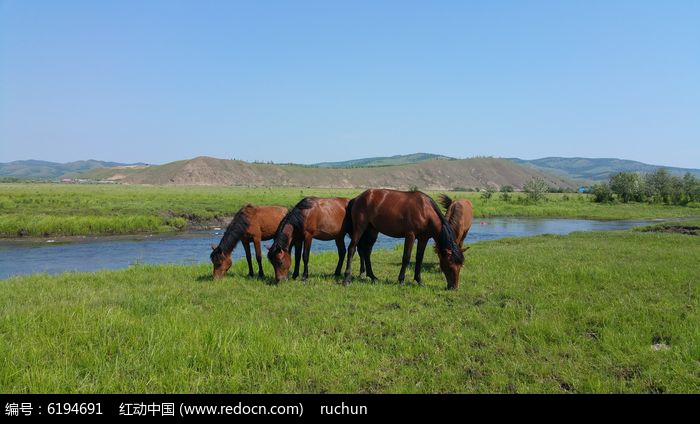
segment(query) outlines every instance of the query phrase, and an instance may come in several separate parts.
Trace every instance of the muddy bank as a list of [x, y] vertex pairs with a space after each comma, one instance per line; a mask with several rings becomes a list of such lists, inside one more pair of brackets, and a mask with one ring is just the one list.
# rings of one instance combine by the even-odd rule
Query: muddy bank
[[648, 232], [654, 232], [669, 233], [691, 235], [696, 236], [700, 236], [700, 226], [690, 225], [664, 225], [662, 226], [646, 228], [641, 231]]

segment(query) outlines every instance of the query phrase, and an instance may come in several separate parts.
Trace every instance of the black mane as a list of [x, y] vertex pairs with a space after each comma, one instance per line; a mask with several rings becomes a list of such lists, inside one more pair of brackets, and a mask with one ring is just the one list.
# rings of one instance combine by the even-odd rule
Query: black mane
[[453, 262], [460, 265], [464, 263], [464, 258], [463, 253], [456, 242], [454, 233], [452, 228], [435, 201], [430, 196], [425, 195], [429, 200], [432, 206], [442, 223], [442, 228], [436, 240], [437, 249], [449, 249], [452, 253], [451, 257]]
[[[459, 208], [461, 210], [461, 203], [455, 203], [450, 197], [445, 194], [441, 194], [438, 196], [438, 200], [445, 210], [445, 214], [447, 219], [450, 226], [453, 230], [458, 225], [457, 218], [458, 214], [457, 213]], [[454, 205], [454, 208], [451, 214], [449, 212], [450, 207]]]
[[229, 224], [217, 248], [212, 251], [212, 258], [215, 254], [226, 253], [230, 253], [235, 247], [245, 233], [249, 225], [249, 220], [245, 209], [251, 205], [246, 205], [238, 211]]
[[315, 198], [311, 197], [306, 197], [299, 202], [287, 213], [278, 226], [274, 237], [273, 242], [268, 251], [268, 258], [273, 257], [276, 253], [285, 248], [290, 244], [287, 235], [283, 233], [283, 228], [287, 225], [291, 225], [295, 232], [299, 231], [303, 228], [304, 222], [304, 217], [301, 210], [310, 209], [315, 204]]
[[450, 197], [445, 194], [441, 194], [438, 196], [438, 200], [445, 210], [447, 212], [453, 201]]

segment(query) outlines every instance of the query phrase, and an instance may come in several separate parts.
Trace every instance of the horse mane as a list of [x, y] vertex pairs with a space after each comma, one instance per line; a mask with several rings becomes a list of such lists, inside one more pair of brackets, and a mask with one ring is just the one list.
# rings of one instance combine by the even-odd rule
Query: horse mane
[[219, 254], [223, 252], [231, 252], [235, 247], [245, 233], [250, 223], [249, 218], [245, 210], [253, 205], [248, 204], [239, 210], [229, 224], [217, 248], [212, 251], [212, 258], [215, 254]]
[[429, 196], [423, 193], [429, 200], [431, 205], [438, 216], [442, 224], [442, 228], [436, 240], [436, 244], [439, 249], [449, 249], [452, 253], [452, 261], [457, 264], [464, 264], [464, 258], [463, 253], [456, 242], [454, 232], [451, 225], [443, 214], [435, 201]]
[[[453, 230], [459, 226], [457, 214], [458, 209], [461, 209], [461, 204], [455, 201], [445, 194], [441, 194], [438, 196], [438, 200], [445, 210], [445, 215], [447, 219], [450, 226]], [[454, 206], [452, 212], [450, 212], [450, 207]]]
[[445, 194], [441, 194], [438, 196], [438, 200], [445, 210], [447, 213], [447, 211], [453, 202], [453, 201], [450, 197]]
[[278, 252], [288, 246], [289, 242], [287, 235], [283, 233], [283, 228], [287, 225], [291, 225], [295, 231], [299, 231], [302, 229], [304, 222], [304, 217], [301, 210], [309, 209], [315, 205], [315, 198], [311, 197], [305, 197], [299, 202], [287, 213], [278, 226], [272, 244], [269, 249], [268, 256], [270, 258]]

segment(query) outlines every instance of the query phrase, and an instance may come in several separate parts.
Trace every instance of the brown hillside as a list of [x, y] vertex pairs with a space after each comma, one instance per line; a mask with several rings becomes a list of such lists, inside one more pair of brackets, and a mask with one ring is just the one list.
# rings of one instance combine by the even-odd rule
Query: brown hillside
[[459, 160], [433, 160], [412, 164], [381, 167], [341, 169], [320, 168], [292, 165], [259, 164], [233, 160], [226, 160], [207, 157], [198, 158], [138, 169], [125, 173], [123, 169], [102, 169], [88, 172], [82, 177], [98, 179], [114, 179], [128, 184], [221, 185], [248, 186], [289, 186], [349, 188], [380, 187], [406, 189], [415, 186], [421, 189], [442, 190], [458, 188], [492, 187], [497, 189], [507, 184], [519, 189], [533, 177], [544, 178], [552, 187], [574, 187], [572, 182], [503, 159], [487, 158], [478, 158]]

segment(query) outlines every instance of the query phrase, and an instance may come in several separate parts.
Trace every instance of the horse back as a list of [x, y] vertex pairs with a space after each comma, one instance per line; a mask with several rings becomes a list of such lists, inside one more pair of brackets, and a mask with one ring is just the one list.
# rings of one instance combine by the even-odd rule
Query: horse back
[[352, 221], [358, 220], [370, 224], [380, 232], [393, 237], [404, 237], [410, 233], [417, 235], [426, 234], [432, 236], [440, 227], [439, 218], [428, 196], [420, 192], [407, 192], [385, 189], [371, 189], [362, 193], [355, 201], [352, 207]]
[[250, 217], [250, 223], [248, 231], [249, 235], [254, 235], [259, 232], [262, 239], [269, 239], [273, 237], [280, 223], [286, 214], [288, 209], [280, 206], [255, 206], [251, 212]]

